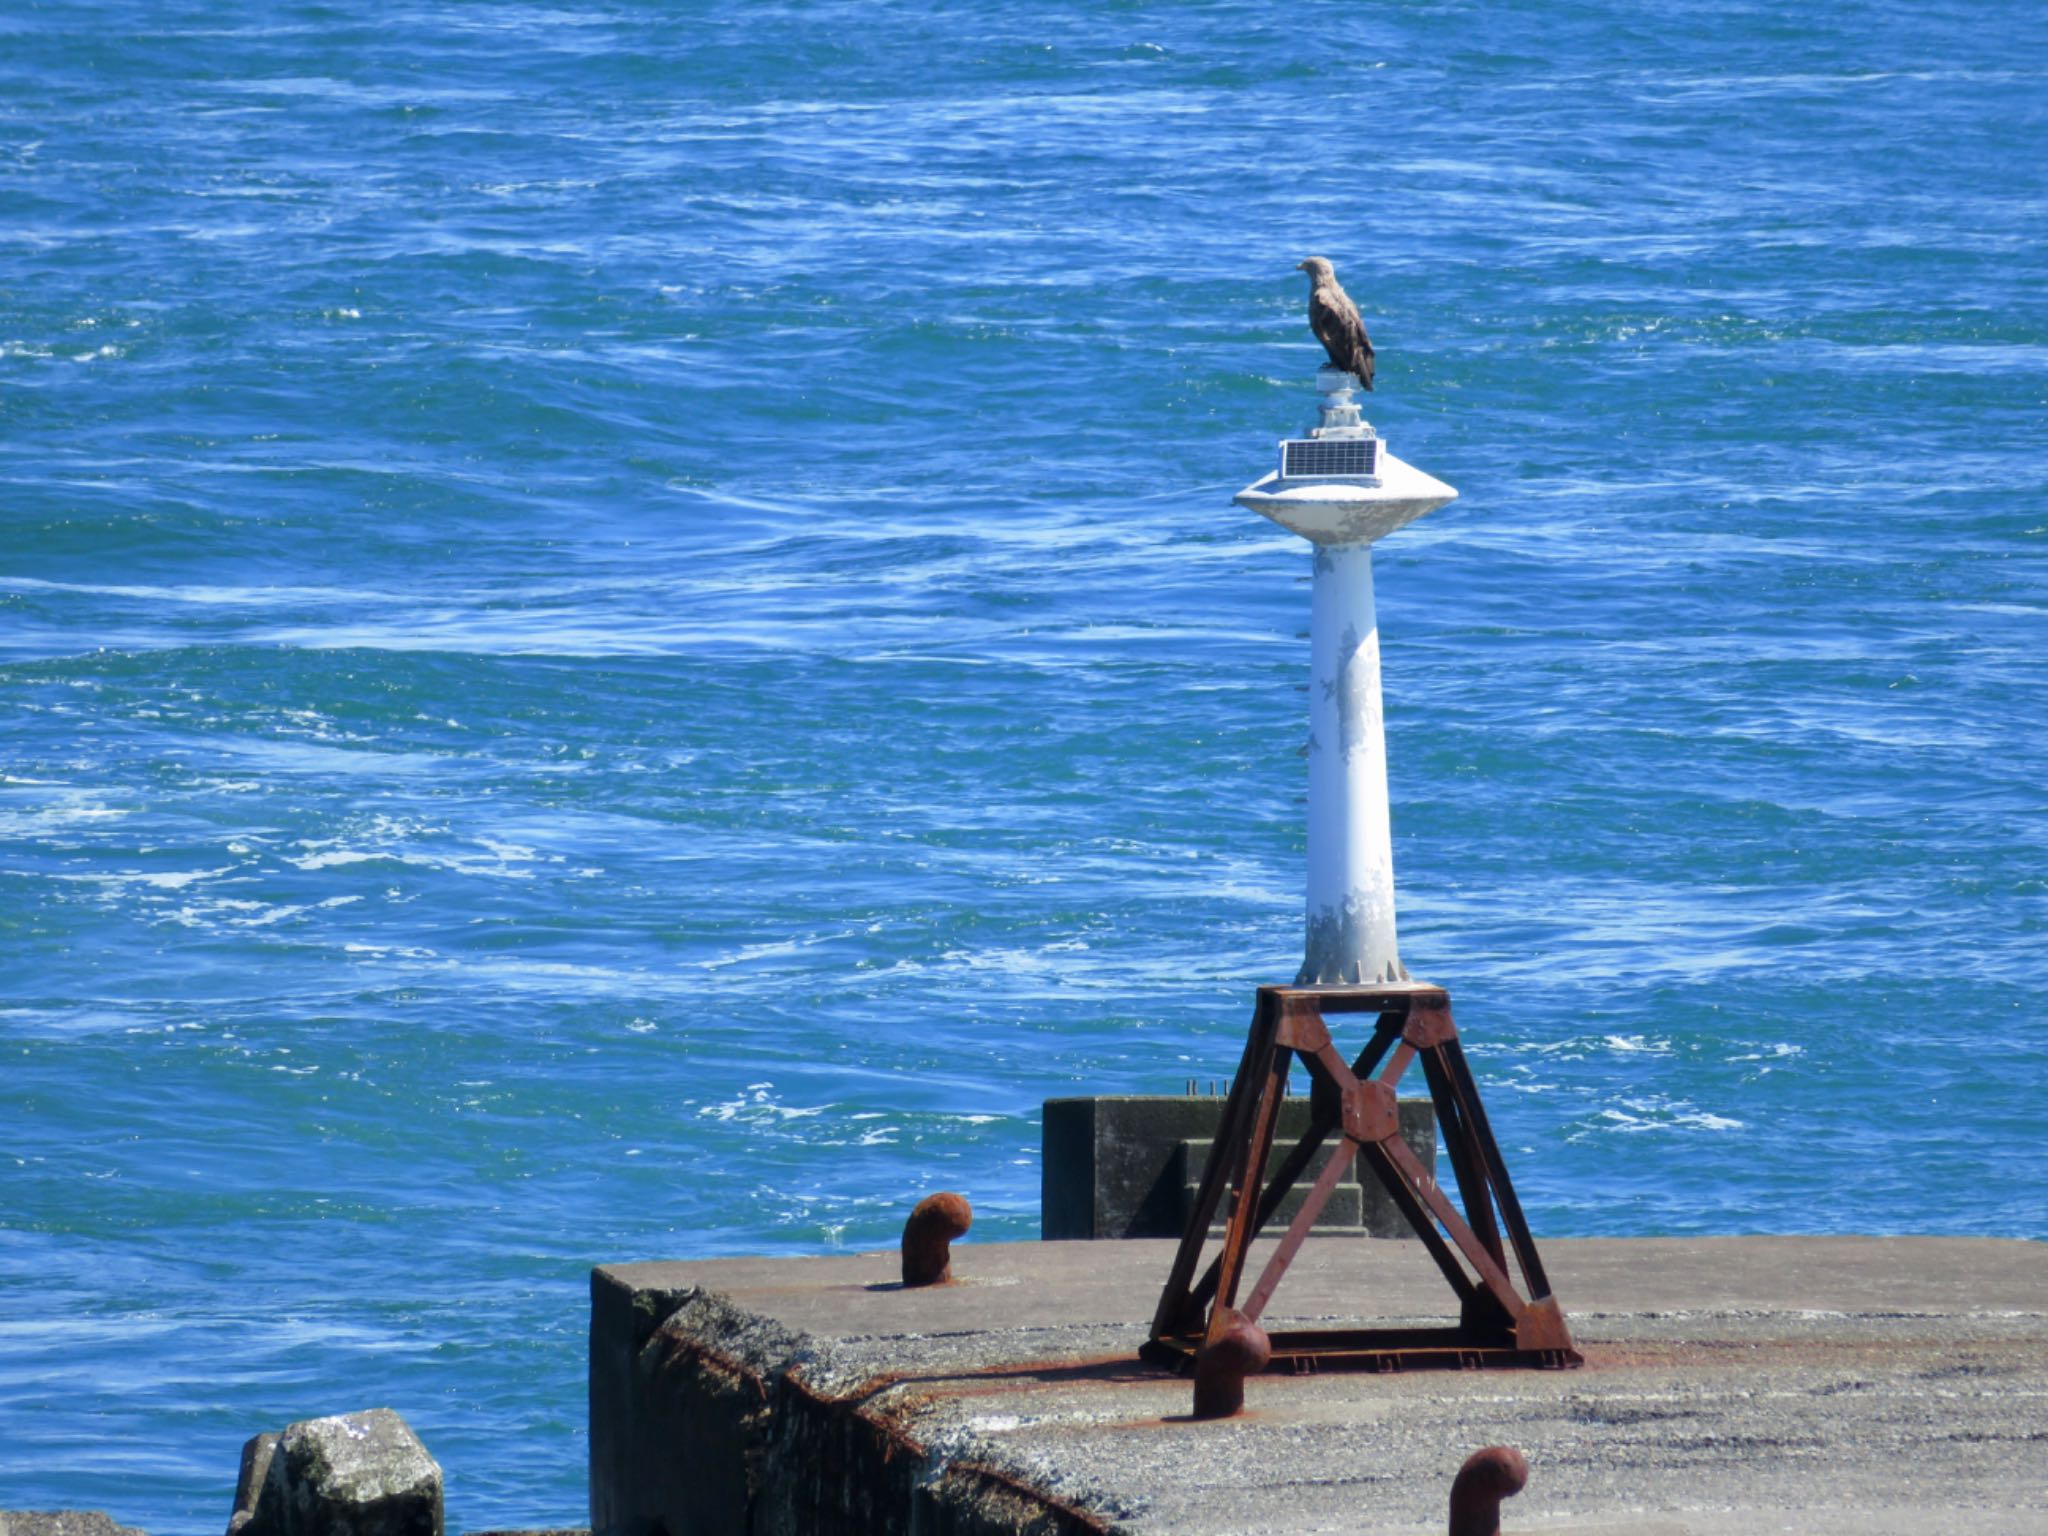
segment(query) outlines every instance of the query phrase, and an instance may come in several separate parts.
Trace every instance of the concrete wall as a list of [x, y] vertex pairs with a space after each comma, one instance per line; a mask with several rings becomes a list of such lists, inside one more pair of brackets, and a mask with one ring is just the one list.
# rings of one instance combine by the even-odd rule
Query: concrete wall
[[643, 1288], [602, 1267], [593, 1273], [590, 1345], [591, 1527], [601, 1536], [1103, 1536], [1103, 1522], [1028, 1487], [999, 1467], [941, 1457], [880, 1415], [864, 1411], [865, 1383], [821, 1369], [814, 1381], [804, 1365], [816, 1357], [807, 1340], [703, 1290]]
[[[1226, 1101], [1222, 1096], [1124, 1096], [1054, 1098], [1043, 1105], [1042, 1238], [1049, 1239], [1180, 1237]], [[1359, 1180], [1355, 1163], [1313, 1229], [1320, 1235], [1359, 1234], [1381, 1237], [1411, 1237], [1415, 1234], [1376, 1178]], [[1437, 1143], [1435, 1109], [1428, 1099], [1411, 1099], [1398, 1104], [1403, 1138], [1424, 1167], [1434, 1172]], [[1276, 1131], [1275, 1160], [1307, 1131], [1311, 1101], [1298, 1096], [1283, 1102]], [[1291, 1219], [1307, 1186], [1328, 1156], [1327, 1147], [1297, 1186], [1297, 1194], [1280, 1208], [1277, 1226]]]

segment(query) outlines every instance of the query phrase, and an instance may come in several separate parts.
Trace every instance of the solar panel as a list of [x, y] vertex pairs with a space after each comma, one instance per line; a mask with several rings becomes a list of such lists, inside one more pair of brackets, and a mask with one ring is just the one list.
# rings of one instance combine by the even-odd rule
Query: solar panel
[[1281, 441], [1281, 477], [1289, 479], [1371, 479], [1376, 476], [1380, 440], [1376, 438], [1308, 438]]

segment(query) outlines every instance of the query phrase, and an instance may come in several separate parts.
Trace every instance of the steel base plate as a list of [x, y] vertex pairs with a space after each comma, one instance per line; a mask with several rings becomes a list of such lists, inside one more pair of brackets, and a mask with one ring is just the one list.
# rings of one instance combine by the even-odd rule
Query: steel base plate
[[[1333, 1372], [1391, 1373], [1410, 1370], [1547, 1369], [1574, 1369], [1585, 1363], [1576, 1349], [1521, 1349], [1511, 1344], [1473, 1344], [1459, 1327], [1436, 1328], [1275, 1331], [1269, 1335], [1272, 1355], [1262, 1374], [1308, 1375]], [[1140, 1358], [1184, 1376], [1191, 1374], [1203, 1339], [1199, 1333], [1153, 1338], [1140, 1348]]]

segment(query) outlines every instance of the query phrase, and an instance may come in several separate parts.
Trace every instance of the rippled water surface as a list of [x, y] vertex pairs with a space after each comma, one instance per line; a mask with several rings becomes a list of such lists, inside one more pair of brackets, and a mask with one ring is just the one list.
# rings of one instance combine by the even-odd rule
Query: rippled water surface
[[1300, 257], [1332, 256], [1381, 348], [1372, 415], [1395, 449], [1463, 492], [1378, 555], [1405, 957], [1450, 988], [1538, 1235], [1839, 1230], [2048, 1236], [2048, 564], [2048, 24], [2035, 4], [1537, 4], [230, 6], [104, 0], [0, 15], [0, 1506], [102, 1506], [160, 1533], [220, 1529], [243, 1437], [296, 1416], [390, 1403], [447, 1466], [451, 1530], [582, 1519], [584, 1275], [599, 1260], [883, 1245], [925, 1189], [969, 1192], [981, 1239], [1036, 1235], [1040, 1100], [1227, 1075], [1256, 983], [1290, 979], [1299, 955], [1307, 550], [1228, 501], [1311, 410]]

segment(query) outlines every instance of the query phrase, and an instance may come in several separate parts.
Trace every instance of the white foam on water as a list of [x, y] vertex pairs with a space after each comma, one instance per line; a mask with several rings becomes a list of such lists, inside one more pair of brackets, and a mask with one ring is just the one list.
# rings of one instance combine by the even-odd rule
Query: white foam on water
[[1643, 1098], [1627, 1099], [1598, 1111], [1592, 1123], [1568, 1134], [1566, 1140], [1578, 1141], [1589, 1131], [1604, 1131], [1627, 1135], [1676, 1131], [1722, 1132], [1745, 1129], [1745, 1122], [1736, 1118], [1700, 1109], [1687, 1101], [1669, 1099], [1662, 1096], [1649, 1096]]
[[125, 872], [51, 872], [49, 878], [70, 882], [96, 885], [115, 890], [135, 888], [146, 888], [167, 891], [181, 890], [200, 881], [234, 873], [238, 866], [231, 865], [213, 869], [166, 872], [129, 871]]

